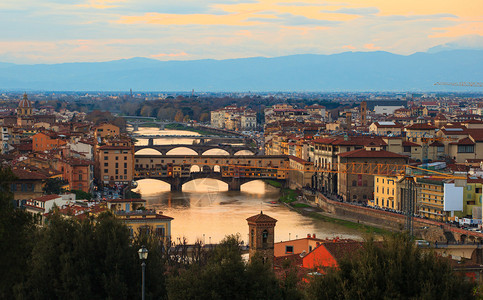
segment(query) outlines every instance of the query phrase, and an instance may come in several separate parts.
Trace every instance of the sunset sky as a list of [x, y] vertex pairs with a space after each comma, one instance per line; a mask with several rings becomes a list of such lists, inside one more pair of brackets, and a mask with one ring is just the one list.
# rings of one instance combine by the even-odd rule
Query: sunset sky
[[408, 54], [424, 51], [436, 46], [449, 49], [456, 48], [483, 49], [483, 0], [352, 0], [332, 1], [252, 0], [0, 0], [0, 61], [19, 63], [45, 63], [102, 61], [136, 57], [144, 57], [166, 60], [221, 59], [260, 56], [270, 57], [295, 54], [329, 54], [350, 51], [369, 51], [380, 50], [400, 54]]

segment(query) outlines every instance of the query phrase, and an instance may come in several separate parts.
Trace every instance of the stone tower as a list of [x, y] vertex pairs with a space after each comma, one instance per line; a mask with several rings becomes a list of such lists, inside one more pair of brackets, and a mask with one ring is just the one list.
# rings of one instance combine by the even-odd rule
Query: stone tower
[[361, 125], [364, 126], [366, 125], [367, 119], [367, 103], [368, 102], [364, 101], [360, 103], [360, 117]]
[[17, 110], [17, 116], [20, 117], [27, 116], [31, 116], [32, 114], [32, 105], [30, 101], [28, 100], [26, 92], [23, 96], [23, 98], [19, 103]]
[[274, 230], [277, 220], [265, 214], [261, 210], [260, 214], [255, 215], [251, 217], [247, 218], [249, 229], [249, 259], [251, 260], [253, 256], [257, 253], [261, 254], [264, 262], [270, 264], [270, 266], [273, 266], [274, 253]]

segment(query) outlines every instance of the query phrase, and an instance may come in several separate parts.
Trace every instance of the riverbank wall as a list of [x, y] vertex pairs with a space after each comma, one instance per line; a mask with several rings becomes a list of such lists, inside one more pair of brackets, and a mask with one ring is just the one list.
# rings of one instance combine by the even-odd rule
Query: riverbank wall
[[[392, 231], [405, 231], [406, 215], [394, 213], [382, 210], [378, 210], [362, 206], [336, 201], [329, 199], [320, 193], [317, 193], [315, 197], [315, 202], [320, 209], [329, 214], [334, 218], [339, 218], [359, 223], [367, 224], [391, 230]], [[445, 231], [441, 223], [419, 218], [413, 217], [413, 227], [415, 235], [431, 241], [446, 241]]]

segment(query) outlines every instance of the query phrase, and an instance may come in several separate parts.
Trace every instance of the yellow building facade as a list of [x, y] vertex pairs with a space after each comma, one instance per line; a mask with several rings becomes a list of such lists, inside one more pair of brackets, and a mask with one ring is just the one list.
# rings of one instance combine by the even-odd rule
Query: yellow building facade
[[117, 211], [116, 216], [122, 220], [128, 227], [131, 235], [133, 237], [136, 235], [143, 233], [153, 233], [157, 236], [168, 241], [171, 237], [171, 221], [174, 218], [163, 215], [159, 213], [154, 210], [138, 210], [136, 211]]
[[389, 209], [400, 210], [401, 205], [400, 202], [400, 198], [398, 194], [398, 187], [397, 189], [398, 178], [389, 176], [375, 176], [374, 181], [374, 196], [372, 200], [368, 201], [368, 205], [374, 207], [386, 208]]

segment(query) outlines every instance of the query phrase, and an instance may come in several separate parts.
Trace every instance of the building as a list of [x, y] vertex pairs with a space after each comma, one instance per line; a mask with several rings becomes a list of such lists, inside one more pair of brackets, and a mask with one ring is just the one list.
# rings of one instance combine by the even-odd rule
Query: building
[[41, 152], [59, 148], [60, 147], [66, 145], [66, 141], [61, 139], [60, 138], [57, 134], [53, 133], [39, 132], [31, 137], [32, 143], [32, 151], [35, 152]]
[[231, 130], [239, 130], [246, 131], [255, 130], [257, 125], [256, 118], [256, 112], [246, 107], [239, 107], [235, 105], [231, 105], [211, 112], [211, 124], [213, 127]]
[[76, 194], [71, 194], [57, 195], [46, 195], [36, 198], [27, 200], [24, 206], [26, 212], [32, 214], [34, 217], [36, 224], [42, 226], [45, 224], [45, 214], [49, 213], [55, 206], [60, 208], [65, 205], [75, 202]]
[[379, 121], [381, 122], [376, 122], [372, 123], [369, 127], [369, 132], [374, 134], [376, 135], [385, 136], [392, 135], [397, 136], [401, 136], [402, 134], [402, 130], [404, 126], [395, 122], [385, 122]]
[[304, 253], [306, 254], [310, 252], [316, 248], [322, 243], [327, 240], [316, 238], [316, 235], [307, 234], [308, 237], [291, 240], [278, 242], [274, 244], [274, 253], [275, 257], [281, 257]]
[[277, 220], [265, 214], [261, 210], [260, 214], [255, 215], [251, 217], [247, 218], [249, 229], [249, 259], [251, 260], [255, 255], [259, 255], [263, 261], [263, 263], [273, 267], [274, 253], [274, 230]]
[[407, 164], [408, 160], [407, 156], [383, 150], [372, 150], [365, 148], [338, 154], [339, 159], [338, 188], [339, 195], [346, 201], [366, 203], [371, 199], [374, 199], [374, 174], [361, 172], [358, 174], [355, 172], [348, 173], [343, 171], [343, 165], [353, 163], [367, 166], [381, 164], [394, 165], [392, 166], [400, 165], [402, 166]]
[[288, 174], [289, 188], [294, 189], [301, 189], [307, 187], [312, 187], [312, 178], [315, 173], [314, 170], [313, 163], [294, 156], [289, 156], [289, 170]]
[[141, 199], [110, 199], [106, 200], [107, 204], [107, 208], [113, 211], [117, 212], [122, 211], [127, 212], [136, 211], [143, 207], [145, 207], [146, 201], [147, 200]]
[[303, 257], [303, 267], [310, 270], [315, 270], [322, 274], [326, 273], [326, 270], [330, 268], [335, 268], [339, 267], [340, 260], [354, 255], [358, 251], [362, 249], [363, 245], [361, 242], [349, 241], [343, 241], [341, 242], [336, 240], [331, 242], [322, 243], [310, 253]]
[[117, 126], [112, 124], [106, 123], [93, 127], [95, 139], [99, 138], [103, 139], [107, 137], [119, 137], [120, 133], [120, 128]]
[[23, 96], [23, 98], [19, 103], [17, 110], [17, 115], [19, 118], [23, 118], [32, 116], [33, 114], [33, 108], [31, 103], [28, 99], [26, 92]]
[[16, 177], [15, 181], [11, 183], [10, 189], [14, 195], [14, 199], [19, 207], [25, 204], [26, 200], [39, 197], [43, 195], [43, 190], [42, 190], [44, 183], [49, 177], [41, 172], [31, 171], [27, 169], [19, 168], [13, 168], [12, 171]]
[[172, 217], [166, 216], [159, 213], [154, 210], [147, 210], [123, 211], [119, 210], [115, 212], [116, 216], [122, 220], [127, 226], [130, 232], [131, 237], [140, 234], [154, 232], [155, 235], [165, 240], [166, 241], [170, 241], [171, 237], [171, 222], [173, 219]]
[[133, 180], [134, 168], [134, 147], [130, 141], [124, 140], [126, 141], [116, 141], [109, 144], [97, 147], [96, 152], [95, 172], [97, 180], [103, 184], [128, 184]]
[[443, 222], [454, 220], [455, 213], [461, 216], [464, 208], [463, 202], [463, 186], [466, 186], [466, 180], [464, 183], [460, 182], [454, 183], [439, 179], [417, 178], [418, 188], [418, 199], [417, 204], [419, 215], [426, 218]]

